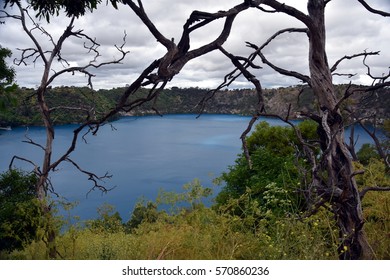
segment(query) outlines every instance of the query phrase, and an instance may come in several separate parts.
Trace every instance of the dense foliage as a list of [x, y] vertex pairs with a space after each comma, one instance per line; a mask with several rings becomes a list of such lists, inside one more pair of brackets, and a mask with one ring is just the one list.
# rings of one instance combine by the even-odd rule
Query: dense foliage
[[[248, 149], [251, 156], [252, 163], [252, 167], [250, 168], [243, 152], [238, 158], [234, 166], [229, 167], [229, 171], [222, 174], [221, 179], [227, 184], [216, 198], [218, 205], [224, 205], [228, 203], [231, 198], [236, 199], [249, 191], [252, 197], [256, 200], [264, 213], [271, 211], [278, 216], [299, 212], [305, 210], [305, 202], [301, 192], [300, 185], [306, 182], [302, 170], [309, 168], [304, 160], [299, 158], [302, 148], [298, 140], [292, 127], [271, 126], [265, 122], [261, 122], [256, 127], [253, 133], [247, 140]], [[299, 124], [298, 127], [302, 132], [302, 138], [313, 141], [316, 140], [316, 124], [310, 121], [306, 121]], [[239, 207], [236, 211], [240, 211]]]
[[11, 84], [14, 79], [15, 75], [15, 70], [11, 67], [8, 66], [5, 60], [7, 58], [11, 57], [12, 52], [8, 49], [4, 48], [0, 45], [0, 85], [2, 86], [6, 85]]
[[[49, 0], [28, 0], [29, 3], [33, 9], [37, 12], [36, 16], [40, 18], [45, 18], [49, 22], [51, 16], [58, 16], [61, 11], [64, 11], [68, 17], [79, 17], [84, 15], [87, 11], [91, 12], [97, 8], [97, 5], [102, 3], [102, 0], [55, 0], [57, 1]], [[9, 4], [12, 6], [15, 2], [20, 0], [5, 0], [5, 7]], [[119, 0], [110, 0], [111, 4], [117, 9], [117, 3], [122, 2]]]
[[18, 87], [13, 83], [15, 76], [15, 70], [6, 63], [6, 58], [10, 58], [12, 53], [8, 48], [4, 48], [0, 45], [0, 111], [4, 111], [11, 106], [15, 106], [15, 100], [12, 96], [12, 92]]
[[15, 249], [20, 249], [24, 246], [37, 238], [39, 234], [39, 230], [42, 226], [40, 206], [38, 201], [35, 197], [35, 192], [36, 176], [33, 174], [26, 174], [17, 170], [10, 170], [0, 175], [0, 251], [11, 251]]

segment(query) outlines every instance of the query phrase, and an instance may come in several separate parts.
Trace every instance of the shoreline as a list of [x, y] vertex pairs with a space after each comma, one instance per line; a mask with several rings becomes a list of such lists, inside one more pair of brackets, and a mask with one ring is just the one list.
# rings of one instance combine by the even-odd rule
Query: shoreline
[[[125, 113], [118, 113], [118, 115], [112, 118], [113, 119], [105, 123], [113, 123], [118, 120], [125, 117], [159, 117], [181, 115], [191, 115], [195, 118], [202, 117], [200, 116], [205, 115], [234, 116], [252, 118], [252, 115], [235, 112], [230, 113], [206, 112], [200, 114], [190, 112], [176, 113], [177, 112], [171, 113], [162, 113], [161, 115], [157, 114], [153, 111], [144, 111], [140, 114], [127, 112]], [[11, 131], [15, 128], [26, 127], [44, 127], [46, 126], [33, 123], [29, 123], [18, 125], [12, 125], [12, 123], [3, 123], [0, 127], [0, 131]], [[82, 125], [84, 122], [70, 122], [64, 123], [55, 123], [54, 126], [77, 125]], [[288, 119], [291, 121], [301, 121], [310, 118], [297, 115]], [[381, 125], [385, 122], [385, 117], [380, 119], [376, 119], [377, 124]], [[373, 125], [372, 119], [366, 119], [362, 122], [369, 125]], [[258, 118], [278, 119], [277, 117], [269, 116], [259, 116]]]

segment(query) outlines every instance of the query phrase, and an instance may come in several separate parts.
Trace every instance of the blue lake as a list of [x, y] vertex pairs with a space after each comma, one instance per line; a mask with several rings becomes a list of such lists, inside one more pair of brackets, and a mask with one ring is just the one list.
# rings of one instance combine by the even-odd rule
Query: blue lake
[[[126, 221], [137, 200], [142, 197], [148, 200], [155, 200], [160, 189], [168, 191], [181, 191], [182, 186], [196, 178], [200, 179], [203, 186], [214, 188], [214, 192], [218, 192], [219, 188], [213, 185], [212, 181], [233, 164], [241, 149], [240, 135], [247, 127], [250, 117], [230, 115], [203, 115], [197, 119], [195, 115], [164, 115], [166, 116], [125, 117], [101, 128], [97, 136], [87, 135], [87, 143], [80, 140], [76, 150], [70, 157], [84, 169], [103, 176], [108, 171], [113, 177], [104, 183], [107, 188], [116, 187], [106, 194], [94, 191], [85, 196], [93, 185], [86, 176], [67, 163], [60, 165], [59, 170], [51, 175], [51, 179], [57, 193], [71, 202], [78, 201], [78, 206], [73, 209], [72, 214], [80, 216], [82, 220], [97, 217], [96, 209], [104, 203], [112, 204]], [[42, 162], [42, 149], [23, 142], [26, 134], [36, 142], [45, 144], [44, 128], [36, 127], [25, 128], [21, 127], [8, 131], [0, 131], [0, 172], [5, 171], [14, 155], [27, 158], [37, 163]], [[69, 146], [75, 125], [56, 126], [53, 161]], [[359, 127], [355, 133], [359, 135], [357, 147], [372, 140]], [[27, 170], [31, 170], [31, 166], [17, 160], [15, 166]], [[266, 119], [272, 125], [286, 125], [280, 121], [274, 119]]]

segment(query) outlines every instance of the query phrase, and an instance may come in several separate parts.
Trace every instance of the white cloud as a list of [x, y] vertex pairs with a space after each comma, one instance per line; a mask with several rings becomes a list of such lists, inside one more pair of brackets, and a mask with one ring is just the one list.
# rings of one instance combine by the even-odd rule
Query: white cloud
[[[104, 69], [92, 70], [96, 76], [93, 86], [109, 88], [130, 84], [147, 65], [164, 54], [164, 48], [156, 41], [143, 24], [128, 7], [121, 5], [118, 11], [111, 7], [102, 7], [92, 14], [86, 15], [75, 22], [75, 30], [82, 29], [101, 44], [99, 48], [102, 54], [101, 61], [118, 57], [113, 44], [121, 45], [125, 30], [127, 34], [126, 49], [131, 51], [122, 64], [110, 65]], [[341, 57], [364, 51], [381, 51], [381, 56], [371, 57], [367, 60], [372, 66], [373, 74], [378, 75], [389, 70], [390, 54], [388, 47], [390, 42], [389, 19], [368, 13], [356, 0], [345, 0], [341, 1], [329, 1], [327, 8], [327, 45], [328, 57], [330, 66]], [[240, 14], [237, 18], [230, 37], [225, 46], [227, 50], [241, 56], [247, 56], [252, 50], [245, 46], [245, 40], [260, 45], [275, 32], [285, 27], [302, 27], [301, 23], [282, 14], [267, 14], [253, 9]], [[197, 1], [189, 0], [176, 1], [161, 0], [157, 1], [144, 1], [144, 7], [159, 30], [168, 38], [174, 38], [178, 41], [182, 31], [182, 27], [192, 10], [198, 10], [214, 12], [226, 9], [242, 2], [238, 0], [218, 1], [201, 0]], [[215, 52], [189, 62], [169, 86], [185, 86], [214, 87], [223, 81], [223, 77], [234, 68], [222, 54]], [[307, 57], [308, 42], [305, 34], [284, 34], [267, 46], [264, 52], [269, 60], [281, 67], [308, 74]], [[16, 57], [21, 54], [15, 48], [31, 47], [31, 43], [15, 20], [7, 20], [7, 25], [0, 25], [0, 44], [11, 49]], [[91, 60], [93, 56], [87, 54], [82, 45], [85, 40], [73, 39], [66, 43], [62, 52], [64, 57], [73, 65], [81, 65]], [[34, 87], [40, 82], [42, 62], [36, 62], [35, 67], [32, 63], [27, 67], [16, 67], [18, 83], [23, 86]], [[264, 87], [286, 86], [299, 83], [296, 79], [276, 75], [268, 66], [256, 72]], [[191, 39], [191, 49], [198, 47], [219, 35], [223, 21], [216, 21], [202, 31], [193, 33]], [[342, 62], [337, 72], [358, 74], [351, 80], [358, 83], [371, 83], [364, 76], [366, 69], [360, 59]], [[56, 41], [70, 20], [64, 16], [52, 19], [50, 26], [42, 23], [53, 36]], [[73, 76], [66, 76], [56, 81], [54, 85], [86, 85], [87, 81], [83, 74]], [[374, 0], [369, 2], [377, 9], [390, 10], [389, 0]], [[283, 0], [286, 4], [294, 6], [306, 13], [306, 1]], [[231, 87], [252, 87], [244, 79], [240, 79]], [[40, 42], [46, 46], [51, 46], [47, 37], [38, 34]], [[350, 82], [345, 78], [335, 77], [335, 82]], [[262, 64], [257, 59], [256, 64]]]

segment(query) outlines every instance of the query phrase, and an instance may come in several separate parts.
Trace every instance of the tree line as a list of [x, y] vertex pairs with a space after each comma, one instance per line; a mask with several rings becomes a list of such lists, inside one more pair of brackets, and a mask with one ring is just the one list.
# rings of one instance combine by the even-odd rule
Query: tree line
[[[216, 92], [213, 98], [213, 102], [209, 102], [205, 107], [201, 108], [202, 102], [210, 90], [194, 87], [185, 88], [173, 87], [169, 89], [163, 89], [156, 103], [148, 102], [127, 113], [119, 113], [110, 120], [114, 120], [124, 115], [137, 116], [159, 114], [199, 114], [203, 113], [220, 114], [234, 114], [250, 116], [255, 109], [257, 96], [254, 89], [237, 89], [223, 90]], [[48, 89], [46, 95], [47, 102], [53, 109], [53, 123], [58, 125], [65, 124], [75, 124], [83, 122], [88, 113], [93, 111], [98, 114], [113, 108], [120, 98], [124, 88], [94, 90], [88, 87], [75, 87], [63, 86]], [[15, 126], [43, 125], [38, 106], [32, 97], [36, 89], [18, 88], [14, 86], [13, 90], [8, 93], [7, 98], [3, 97], [0, 113], [0, 127]], [[300, 118], [300, 112], [314, 112], [316, 108], [315, 100], [310, 89], [298, 86], [272, 89], [264, 89], [264, 97], [267, 102], [266, 110], [269, 114], [282, 115], [287, 113], [285, 103], [291, 103], [292, 119]], [[354, 111], [358, 118], [362, 118], [367, 122], [382, 124], [389, 116], [390, 101], [388, 89], [381, 89], [374, 92], [355, 96], [351, 100], [350, 108]], [[148, 89], [142, 88], [131, 97], [135, 99], [141, 97]], [[337, 91], [340, 96], [348, 85], [335, 85]], [[79, 108], [83, 110], [72, 110]]]

